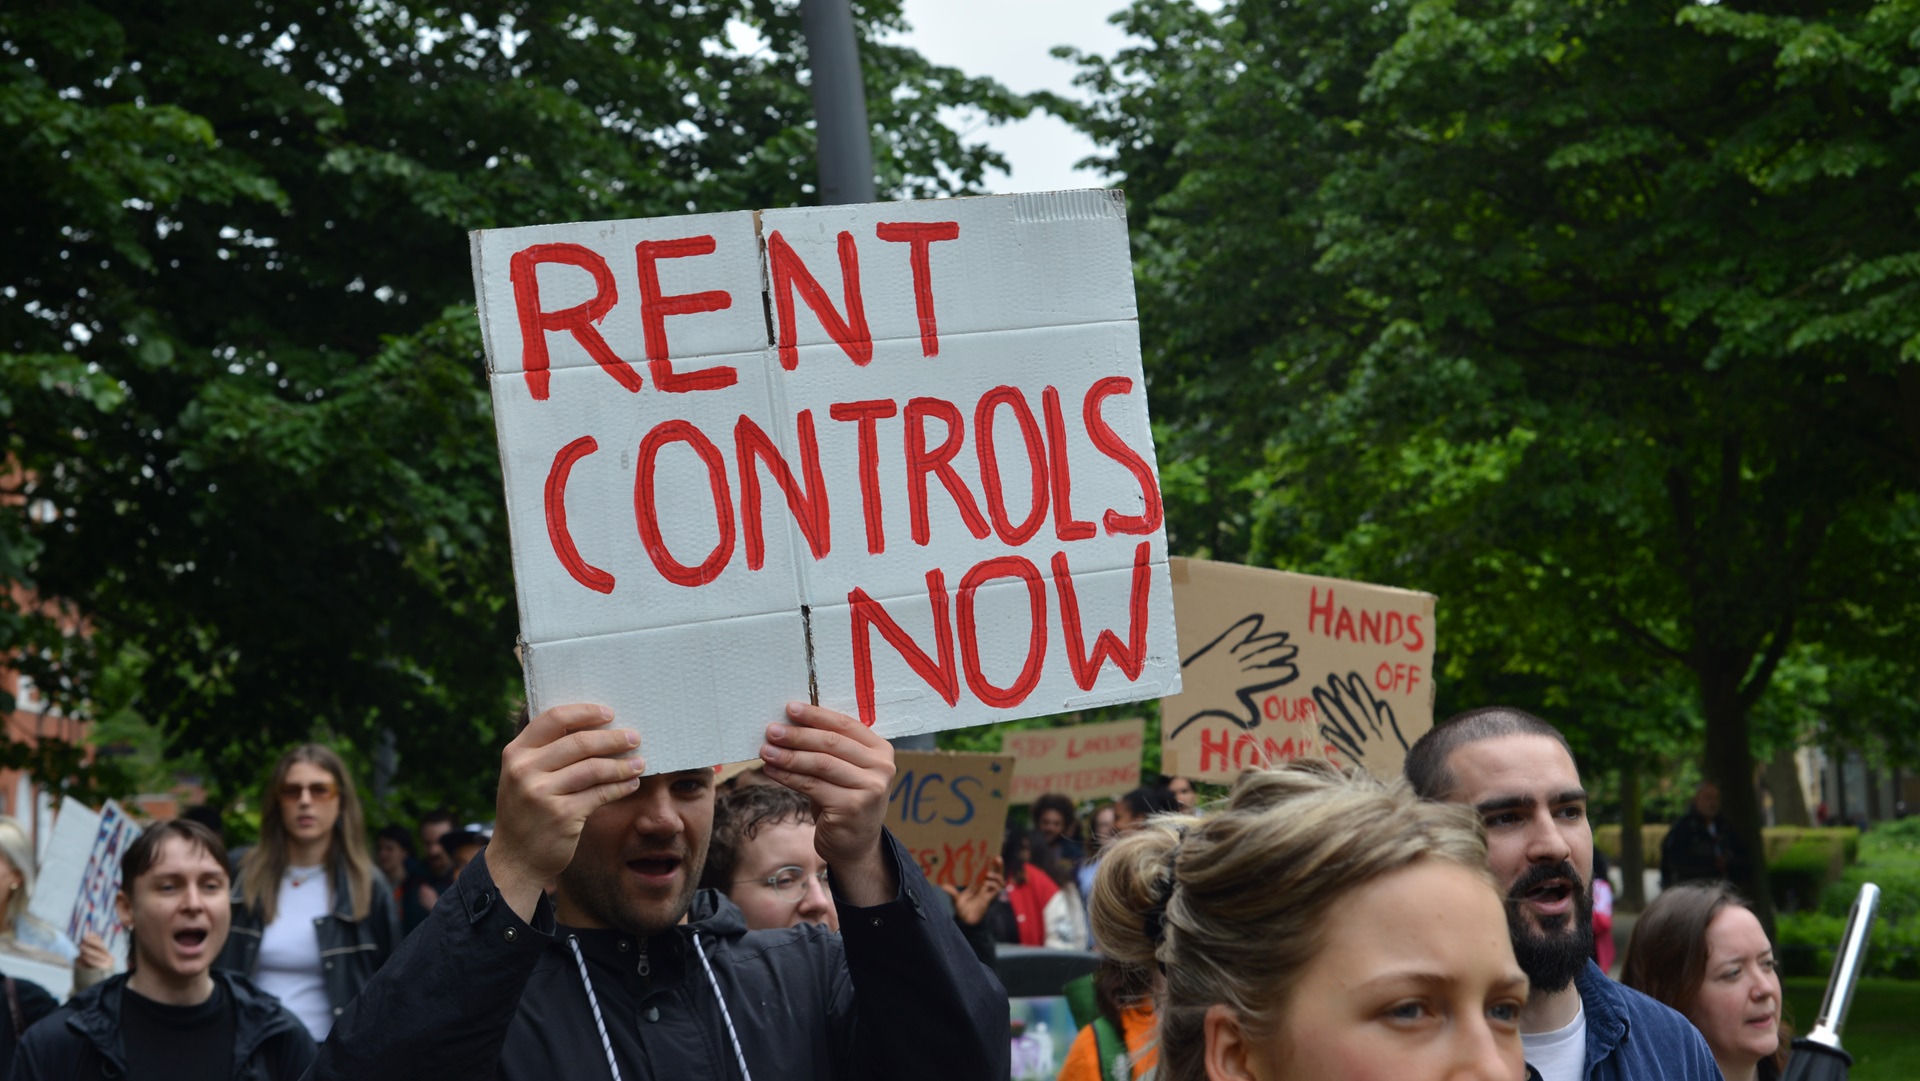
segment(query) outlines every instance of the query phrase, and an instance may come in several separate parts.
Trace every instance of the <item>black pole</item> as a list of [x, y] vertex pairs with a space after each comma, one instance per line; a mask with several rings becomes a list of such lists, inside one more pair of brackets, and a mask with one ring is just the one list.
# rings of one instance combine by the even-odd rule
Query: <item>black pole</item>
[[818, 149], [819, 194], [822, 205], [871, 202], [875, 199], [870, 128], [857, 41], [848, 0], [802, 0], [802, 29], [807, 42]]

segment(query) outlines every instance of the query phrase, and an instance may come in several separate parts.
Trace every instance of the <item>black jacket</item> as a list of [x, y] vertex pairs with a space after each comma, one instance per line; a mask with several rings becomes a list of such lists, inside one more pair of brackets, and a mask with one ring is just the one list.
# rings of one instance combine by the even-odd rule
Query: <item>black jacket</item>
[[1010, 1073], [1009, 1011], [1005, 992], [942, 912], [917, 866], [889, 835], [885, 841], [901, 886], [897, 898], [878, 907], [856, 908], [836, 896], [842, 932], [809, 925], [775, 931], [748, 931], [739, 910], [718, 891], [700, 890], [686, 923], [644, 940], [618, 931], [586, 931], [557, 927], [549, 900], [541, 897], [531, 927], [498, 899], [483, 856], [476, 859], [334, 1027], [314, 1072], [314, 1081], [417, 1081], [432, 1076], [477, 1081], [603, 1081], [612, 1075], [574, 948], [578, 944], [623, 1081], [740, 1078], [730, 1027], [754, 1079], [1004, 1081]]
[[[32, 1027], [22, 1040], [14, 1062], [12, 1081], [103, 1081], [125, 1077], [128, 1071], [120, 1023], [123, 990], [129, 976], [121, 973], [76, 995], [64, 1006]], [[226, 972], [214, 972], [234, 1007], [236, 1047], [234, 1081], [297, 1081], [314, 1061], [316, 1048], [304, 1025], [275, 999], [254, 987], [248, 979]]]
[[[323, 969], [322, 974], [335, 1020], [395, 951], [402, 934], [391, 887], [378, 868], [370, 868], [372, 883], [369, 912], [365, 920], [353, 920], [350, 892], [336, 889], [331, 913], [314, 921]], [[229, 938], [215, 962], [215, 968], [251, 977], [261, 947], [264, 924], [259, 909], [247, 906], [237, 884], [232, 899], [232, 923]], [[346, 882], [344, 865], [337, 862], [329, 882]]]

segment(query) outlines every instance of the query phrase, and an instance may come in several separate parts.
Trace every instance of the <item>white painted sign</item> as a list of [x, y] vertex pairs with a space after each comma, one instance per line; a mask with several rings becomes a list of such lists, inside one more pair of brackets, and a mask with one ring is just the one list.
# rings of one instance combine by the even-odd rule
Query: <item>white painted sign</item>
[[785, 702], [810, 695], [891, 737], [1165, 695], [1180, 686], [1164, 531], [1140, 357], [1124, 212], [1119, 192], [1086, 191], [556, 225], [474, 232], [472, 251], [505, 479], [530, 707], [600, 702], [640, 732], [651, 768], [663, 771], [751, 758]]

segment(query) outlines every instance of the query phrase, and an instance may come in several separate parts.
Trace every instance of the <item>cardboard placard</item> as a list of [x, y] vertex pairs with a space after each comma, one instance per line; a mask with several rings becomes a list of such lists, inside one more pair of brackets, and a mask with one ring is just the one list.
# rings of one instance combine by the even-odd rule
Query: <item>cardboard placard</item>
[[1007, 732], [1003, 735], [1002, 752], [1015, 758], [1012, 798], [1015, 803], [1027, 803], [1047, 792], [1060, 793], [1078, 801], [1122, 794], [1139, 786], [1146, 721], [1137, 718], [1122, 721]]
[[87, 933], [99, 933], [121, 969], [125, 966], [128, 949], [127, 931], [119, 921], [115, 900], [120, 884], [120, 864], [126, 850], [143, 830], [111, 799], [97, 813], [70, 797], [63, 799], [28, 910], [63, 934], [77, 946]]
[[1360, 764], [1381, 779], [1399, 776], [1407, 748], [1433, 725], [1435, 596], [1421, 592], [1202, 560], [1174, 559], [1172, 567], [1184, 680], [1183, 692], [1162, 701], [1163, 773], [1228, 782], [1244, 770], [1303, 757], [1323, 757], [1342, 765]]
[[1089, 191], [720, 214], [477, 231], [470, 240], [506, 489], [529, 702], [534, 711], [574, 701], [611, 705], [620, 724], [640, 729], [650, 769], [667, 771], [751, 758], [785, 703], [809, 694], [892, 737], [1161, 696], [1180, 685], [1162, 514], [1145, 398], [1123, 204], [1117, 191]]
[[896, 773], [884, 824], [916, 859], [925, 875], [936, 887], [949, 884], [965, 890], [1000, 851], [1008, 810], [1013, 761], [1004, 755], [904, 751], [896, 753]]

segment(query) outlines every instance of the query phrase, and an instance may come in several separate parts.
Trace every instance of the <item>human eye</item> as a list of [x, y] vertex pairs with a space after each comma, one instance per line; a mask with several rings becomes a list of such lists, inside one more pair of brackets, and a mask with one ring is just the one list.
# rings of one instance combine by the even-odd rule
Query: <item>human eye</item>
[[794, 867], [786, 867], [777, 871], [774, 877], [775, 888], [779, 890], [790, 890], [802, 882], [804, 874], [800, 868]]
[[1572, 820], [1583, 820], [1586, 816], [1586, 809], [1584, 804], [1575, 803], [1562, 806], [1558, 813], [1563, 819]]
[[1521, 817], [1517, 812], [1509, 811], [1503, 811], [1485, 815], [1484, 824], [1489, 829], [1516, 824], [1521, 821]]
[[1522, 1009], [1522, 1002], [1512, 999], [1495, 1002], [1487, 1007], [1487, 1017], [1496, 1024], [1503, 1027], [1517, 1027]]
[[1419, 1023], [1427, 1018], [1431, 1012], [1429, 1004], [1423, 1000], [1412, 999], [1399, 1001], [1388, 1006], [1382, 1013], [1382, 1017], [1389, 1022], [1402, 1025]]

